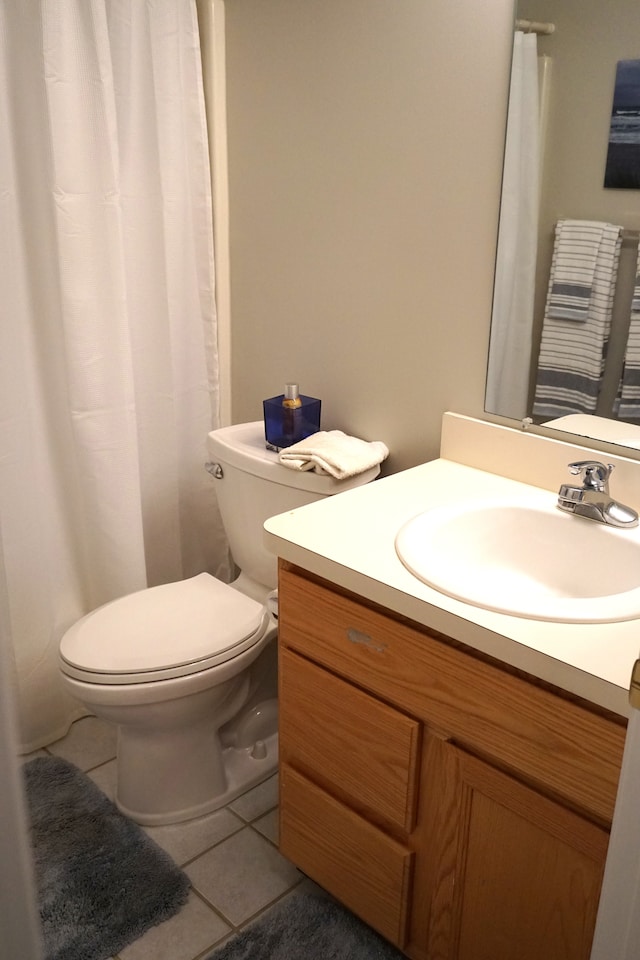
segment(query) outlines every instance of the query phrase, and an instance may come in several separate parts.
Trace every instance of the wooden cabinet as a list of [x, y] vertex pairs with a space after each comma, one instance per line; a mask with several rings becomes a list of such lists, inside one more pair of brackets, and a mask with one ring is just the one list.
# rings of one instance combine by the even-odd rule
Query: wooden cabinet
[[281, 562], [279, 600], [280, 666], [281, 848], [284, 855], [415, 960], [588, 960], [625, 737], [625, 724], [508, 669]]

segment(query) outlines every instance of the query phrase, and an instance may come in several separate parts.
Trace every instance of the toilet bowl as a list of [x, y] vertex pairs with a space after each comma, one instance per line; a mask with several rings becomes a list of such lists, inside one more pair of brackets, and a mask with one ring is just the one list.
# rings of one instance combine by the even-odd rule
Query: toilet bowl
[[217, 460], [208, 466], [217, 483], [218, 502], [233, 557], [242, 570], [234, 584], [225, 584], [205, 572], [178, 582], [151, 587], [107, 603], [76, 622], [64, 635], [60, 644], [60, 674], [64, 687], [91, 713], [117, 725], [117, 780], [115, 802], [121, 811], [143, 825], [178, 823], [214, 811], [274, 773], [277, 768], [277, 668], [276, 621], [266, 602], [277, 583], [277, 561], [262, 547], [262, 525], [269, 516], [374, 479], [378, 467], [343, 482], [323, 475], [296, 474], [280, 464], [275, 453], [264, 448], [264, 424], [260, 421], [213, 431], [208, 437], [209, 451]]
[[[252, 688], [259, 686], [252, 666], [270, 645], [274, 656], [275, 622], [264, 606], [204, 572], [191, 579], [147, 589], [111, 602], [78, 621], [63, 637], [60, 648], [62, 678], [68, 690], [94, 714], [117, 725], [117, 806], [138, 823], [155, 824], [174, 822], [200, 816], [223, 805], [273, 772], [277, 758], [275, 711], [251, 713]], [[221, 728], [233, 718], [236, 723], [253, 718], [252, 743], [245, 737], [241, 744]]]

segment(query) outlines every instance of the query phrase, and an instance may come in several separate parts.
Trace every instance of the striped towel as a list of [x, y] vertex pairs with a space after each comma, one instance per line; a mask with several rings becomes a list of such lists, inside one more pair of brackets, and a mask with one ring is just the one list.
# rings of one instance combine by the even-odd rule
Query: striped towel
[[567, 220], [560, 220], [557, 224], [553, 267], [548, 295], [546, 314], [549, 318], [587, 322], [593, 288], [594, 278], [602, 236], [602, 224], [587, 221]]
[[618, 395], [615, 406], [615, 413], [620, 419], [629, 420], [640, 419], [640, 249], [639, 247], [636, 271], [636, 276], [631, 309], [631, 318], [622, 375]]
[[[533, 415], [546, 419], [574, 413], [594, 413], [600, 389], [609, 334], [621, 243], [621, 226], [590, 221], [559, 221], [556, 232], [539, 356]], [[581, 297], [559, 292], [568, 286], [581, 290]], [[581, 282], [567, 285], [568, 263], [572, 263], [572, 276]], [[571, 311], [575, 316], [559, 318], [557, 310]], [[582, 313], [586, 302], [586, 316], [579, 323], [577, 314]], [[597, 253], [593, 256], [594, 240], [597, 240]], [[556, 283], [559, 275], [563, 283]]]

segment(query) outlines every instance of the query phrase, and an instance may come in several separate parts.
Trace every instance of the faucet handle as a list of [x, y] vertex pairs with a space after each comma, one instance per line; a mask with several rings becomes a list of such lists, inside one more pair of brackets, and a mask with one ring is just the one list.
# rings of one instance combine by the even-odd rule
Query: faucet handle
[[607, 492], [609, 478], [614, 468], [613, 464], [605, 464], [601, 462], [588, 460], [570, 463], [568, 466], [571, 474], [581, 476], [584, 488], [591, 489], [601, 492]]

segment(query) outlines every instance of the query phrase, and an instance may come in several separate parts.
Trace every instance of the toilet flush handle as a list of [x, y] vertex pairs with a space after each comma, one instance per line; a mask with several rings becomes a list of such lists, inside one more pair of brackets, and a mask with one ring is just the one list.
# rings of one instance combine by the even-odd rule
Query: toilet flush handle
[[222, 479], [224, 475], [222, 467], [220, 464], [212, 462], [206, 462], [205, 465], [205, 469], [216, 479]]

